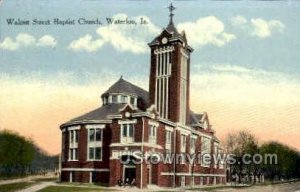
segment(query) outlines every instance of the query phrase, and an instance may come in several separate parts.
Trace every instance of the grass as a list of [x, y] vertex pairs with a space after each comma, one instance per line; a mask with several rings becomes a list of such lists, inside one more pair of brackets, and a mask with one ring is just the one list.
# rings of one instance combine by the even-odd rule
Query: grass
[[17, 179], [24, 178], [27, 176], [25, 175], [20, 175], [6, 176], [0, 175], [0, 180], [6, 180]]
[[75, 186], [79, 186], [83, 187], [81, 186], [88, 187], [108, 187], [108, 184], [106, 183], [99, 183], [101, 182], [94, 183], [90, 184], [92, 183], [87, 183], [75, 182], [69, 183], [71, 182], [57, 182], [62, 185], [67, 185], [77, 187]]
[[213, 191], [223, 189], [236, 189], [249, 187], [251, 186], [213, 186], [209, 187], [195, 188], [187, 189], [192, 191], [196, 190], [199, 191], [197, 190], [209, 191]]
[[114, 191], [109, 189], [97, 187], [80, 187], [64, 186], [50, 186], [38, 191], [41, 192], [91, 192], [112, 191]]
[[58, 178], [50, 177], [48, 178], [38, 178], [33, 180], [36, 182], [46, 182], [55, 181], [53, 182], [58, 181]]
[[[250, 186], [224, 186], [226, 185], [219, 186], [210, 185], [206, 186], [200, 187], [197, 186], [193, 188], [185, 188], [185, 191], [213, 191], [223, 189], [235, 189], [248, 187]], [[167, 190], [157, 191], [158, 192], [168, 192], [172, 191], [172, 188], [171, 188]], [[177, 188], [178, 190], [178, 187]]]
[[23, 189], [31, 186], [37, 183], [31, 182], [20, 182], [16, 183], [4, 184], [0, 185], [0, 192], [11, 192]]

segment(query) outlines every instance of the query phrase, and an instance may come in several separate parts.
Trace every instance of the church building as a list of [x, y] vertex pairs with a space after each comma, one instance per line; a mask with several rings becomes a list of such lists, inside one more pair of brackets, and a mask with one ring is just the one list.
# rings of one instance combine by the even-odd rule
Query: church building
[[[185, 32], [178, 32], [173, 22], [173, 14], [174, 7], [171, 3], [169, 24], [148, 44], [150, 49], [150, 65], [149, 92], [127, 81], [122, 77], [101, 95], [102, 105], [96, 109], [60, 125], [62, 135], [61, 168], [61, 181], [68, 182], [102, 183], [108, 186], [116, 186], [121, 183], [128, 183], [142, 189], [153, 184], [162, 187], [180, 187], [202, 185], [211, 185], [225, 183], [225, 165], [221, 162], [213, 159], [209, 162], [184, 161], [183, 157], [189, 155], [208, 154], [212, 156], [222, 153], [222, 147], [213, 130], [206, 112], [197, 113], [190, 110], [190, 74], [191, 56], [194, 49], [189, 46]], [[173, 159], [166, 161], [159, 161], [158, 154], [163, 157], [175, 155], [179, 155], [178, 162]]]

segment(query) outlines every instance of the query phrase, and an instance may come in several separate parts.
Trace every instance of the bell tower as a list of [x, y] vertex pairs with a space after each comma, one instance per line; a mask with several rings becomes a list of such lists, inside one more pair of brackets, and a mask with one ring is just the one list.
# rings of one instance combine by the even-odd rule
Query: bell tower
[[188, 45], [184, 30], [180, 34], [175, 27], [173, 21], [175, 7], [171, 3], [169, 7], [169, 22], [167, 26], [153, 41], [148, 44], [151, 50], [151, 56], [149, 88], [150, 103], [155, 105], [160, 117], [174, 122], [178, 122], [184, 125], [188, 124], [189, 116], [189, 106], [190, 72], [190, 56], [193, 49]]

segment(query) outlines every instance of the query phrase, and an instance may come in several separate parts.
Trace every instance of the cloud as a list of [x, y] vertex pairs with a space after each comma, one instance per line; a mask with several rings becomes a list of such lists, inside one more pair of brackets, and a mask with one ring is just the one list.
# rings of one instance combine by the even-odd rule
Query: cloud
[[181, 30], [185, 30], [189, 40], [190, 44], [195, 47], [200, 47], [211, 44], [212, 45], [219, 47], [221, 47], [237, 38], [236, 37], [235, 35], [231, 33], [225, 32], [225, 28], [224, 23], [217, 18], [213, 16], [207, 16], [209, 17], [199, 18], [197, 21], [193, 22], [187, 22], [178, 24], [178, 29]]
[[[100, 49], [105, 45], [109, 45], [113, 46], [116, 50], [121, 51], [130, 52], [135, 54], [139, 54], [146, 53], [148, 50], [147, 43], [160, 33], [162, 29], [153, 24], [150, 19], [146, 16], [137, 16], [132, 19], [138, 21], [142, 18], [147, 21], [148, 25], [139, 26], [137, 31], [137, 25], [113, 24], [99, 27], [96, 31], [97, 35], [96, 38], [93, 39], [92, 35], [88, 34], [77, 39], [71, 42], [68, 47], [70, 50], [77, 51], [83, 51], [92, 52], [96, 51]], [[201, 18], [194, 22], [187, 22], [178, 24], [178, 30], [185, 30], [191, 45], [197, 47], [201, 47], [210, 44], [216, 46], [221, 47], [235, 39], [235, 35], [227, 32], [225, 32], [225, 28], [223, 22], [213, 16]], [[123, 20], [129, 17], [125, 14], [117, 14], [112, 18]]]
[[29, 46], [34, 45], [36, 41], [35, 37], [34, 37], [31, 35], [25, 33], [21, 33], [17, 35], [16, 38], [16, 43], [20, 44], [18, 45], [21, 46]]
[[0, 49], [12, 51], [25, 47], [40, 47], [38, 46], [47, 47], [55, 47], [57, 43], [54, 37], [50, 35], [45, 35], [38, 39], [31, 35], [26, 33], [19, 33], [15, 38], [15, 40], [9, 37], [4, 38], [4, 39], [0, 44]]
[[55, 47], [57, 43], [56, 39], [52, 36], [50, 35], [45, 35], [39, 39], [37, 43], [37, 46], [41, 46], [45, 47], [49, 46], [50, 47]]
[[252, 36], [256, 36], [260, 38], [265, 38], [269, 37], [275, 32], [282, 32], [285, 27], [285, 26], [283, 23], [278, 20], [269, 20], [269, 21], [259, 18], [255, 18], [257, 19], [251, 19], [251, 23], [253, 28], [253, 30], [251, 33]]
[[4, 42], [0, 43], [0, 48], [5, 50], [9, 50], [11, 51], [15, 50], [19, 48], [19, 44], [13, 41], [10, 37], [6, 37], [3, 41]]
[[242, 25], [247, 23], [247, 19], [244, 17], [239, 15], [231, 18], [231, 23], [236, 26], [238, 25]]
[[84, 50], [88, 52], [93, 52], [97, 50], [103, 46], [104, 45], [104, 41], [101, 39], [93, 40], [92, 36], [88, 34], [85, 35], [85, 36], [71, 42], [68, 48], [72, 50], [77, 51]]
[[[68, 48], [74, 51], [84, 51], [93, 52], [98, 50], [105, 45], [109, 45], [113, 46], [116, 50], [121, 51], [130, 52], [136, 54], [146, 53], [148, 50], [147, 44], [151, 39], [148, 38], [154, 38], [160, 31], [158, 27], [153, 24], [147, 16], [137, 16], [132, 18], [134, 21], [139, 22], [140, 18], [142, 18], [148, 22], [149, 24], [137, 27], [138, 24], [134, 25], [124, 24], [110, 24], [106, 26], [101, 26], [96, 30], [97, 36], [94, 40], [90, 34], [86, 34], [86, 35], [78, 39], [73, 41], [69, 44]], [[124, 20], [129, 17], [125, 14], [118, 14], [111, 17], [117, 20]]]
[[248, 21], [245, 17], [238, 15], [239, 16], [232, 17], [231, 20], [231, 24], [236, 27], [240, 27], [242, 29], [248, 34], [255, 37], [262, 38], [266, 38], [270, 37], [276, 32], [283, 32], [285, 26], [281, 21], [277, 20], [267, 20], [260, 18], [251, 18], [249, 23]]

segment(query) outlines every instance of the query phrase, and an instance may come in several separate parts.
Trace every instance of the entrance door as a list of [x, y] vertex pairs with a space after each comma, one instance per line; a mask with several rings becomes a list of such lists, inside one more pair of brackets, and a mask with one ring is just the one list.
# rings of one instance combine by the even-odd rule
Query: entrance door
[[124, 170], [124, 182], [127, 182], [132, 183], [132, 181], [135, 181], [136, 175], [136, 168], [130, 167], [125, 167]]
[[97, 172], [93, 171], [92, 174], [92, 183], [96, 183], [97, 181]]

